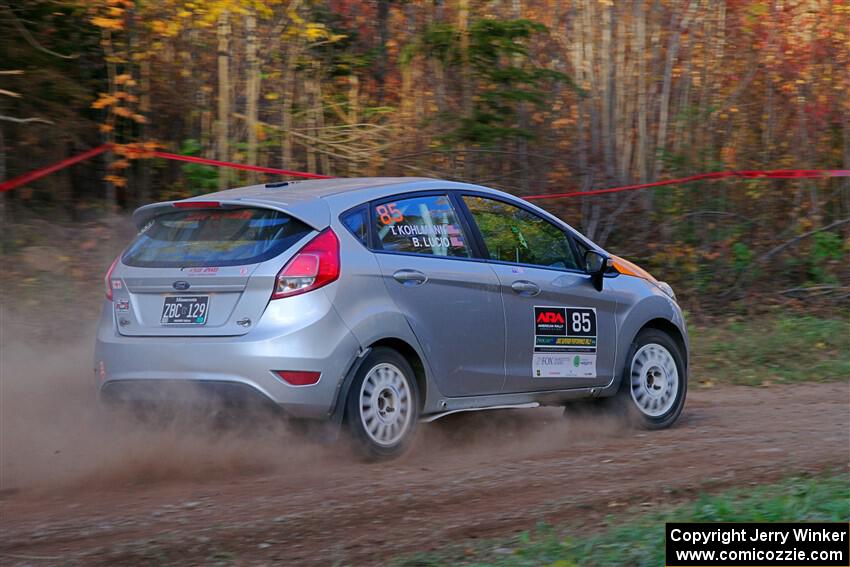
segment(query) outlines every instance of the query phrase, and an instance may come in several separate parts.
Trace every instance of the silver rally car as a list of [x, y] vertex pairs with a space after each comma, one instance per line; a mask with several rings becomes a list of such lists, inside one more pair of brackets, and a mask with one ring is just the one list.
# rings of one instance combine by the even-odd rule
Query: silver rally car
[[646, 428], [664, 428], [678, 419], [686, 397], [689, 343], [683, 316], [671, 288], [632, 263], [609, 254], [556, 217], [512, 195], [480, 186], [422, 178], [359, 178], [264, 184], [140, 207], [132, 216], [140, 234], [111, 265], [105, 278], [106, 296], [96, 340], [95, 372], [102, 401], [132, 404], [170, 402], [207, 394], [226, 400], [251, 400], [274, 407], [290, 417], [343, 423], [365, 454], [375, 457], [398, 455], [408, 445], [417, 424], [457, 411], [562, 404], [584, 398], [625, 411]]

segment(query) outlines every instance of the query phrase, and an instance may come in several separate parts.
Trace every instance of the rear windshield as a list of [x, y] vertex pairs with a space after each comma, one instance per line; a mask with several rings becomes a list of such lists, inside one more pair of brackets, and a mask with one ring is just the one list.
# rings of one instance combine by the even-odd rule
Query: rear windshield
[[257, 263], [271, 258], [285, 251], [312, 230], [302, 222], [280, 211], [255, 208], [213, 209], [178, 211], [157, 216], [143, 229], [121, 259], [125, 265], [141, 267], [177, 267], [228, 266]]

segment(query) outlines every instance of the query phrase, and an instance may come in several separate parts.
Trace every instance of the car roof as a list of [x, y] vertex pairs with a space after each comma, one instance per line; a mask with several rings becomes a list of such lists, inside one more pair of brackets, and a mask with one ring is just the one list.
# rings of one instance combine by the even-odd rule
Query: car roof
[[[506, 193], [477, 185], [420, 177], [373, 177], [369, 178], [339, 178], [259, 184], [230, 189], [189, 198], [183, 201], [217, 201], [231, 205], [250, 204], [265, 206], [289, 212], [315, 228], [319, 228], [329, 225], [331, 216], [368, 201], [403, 193], [432, 190], [466, 189], [513, 197]], [[136, 210], [133, 215], [135, 224], [141, 229], [151, 218], [171, 209], [173, 201], [145, 205]]]
[[474, 185], [424, 177], [366, 177], [362, 178], [339, 178], [260, 184], [231, 189], [194, 198], [200, 200], [225, 200], [234, 199], [293, 204], [320, 198], [328, 201], [333, 208], [350, 206], [394, 194], [427, 190], [468, 188], [498, 193], [498, 191]]

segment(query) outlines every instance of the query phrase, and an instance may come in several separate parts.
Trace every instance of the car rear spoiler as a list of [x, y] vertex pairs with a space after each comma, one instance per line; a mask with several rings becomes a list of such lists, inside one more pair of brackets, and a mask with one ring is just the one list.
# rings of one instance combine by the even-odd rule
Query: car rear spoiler
[[196, 198], [155, 203], [143, 206], [135, 210], [132, 216], [135, 225], [139, 231], [156, 217], [163, 214], [189, 208], [199, 209], [220, 208], [230, 209], [235, 208], [263, 208], [281, 211], [303, 222], [315, 230], [322, 230], [330, 225], [330, 214], [327, 204], [321, 199], [314, 199], [306, 201], [293, 203], [284, 203], [254, 199], [214, 199], [199, 197]]

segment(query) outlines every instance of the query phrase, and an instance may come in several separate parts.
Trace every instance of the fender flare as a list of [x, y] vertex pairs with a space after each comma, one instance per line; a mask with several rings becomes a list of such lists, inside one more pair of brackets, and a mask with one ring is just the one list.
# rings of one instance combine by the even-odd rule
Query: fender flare
[[[618, 354], [615, 361], [615, 374], [610, 384], [603, 388], [602, 395], [611, 395], [619, 389], [623, 376], [626, 372], [627, 359], [632, 345], [639, 332], [648, 326], [652, 326], [653, 321], [663, 321], [663, 325], [675, 328], [680, 337], [670, 336], [675, 341], [681, 344], [683, 350], [682, 354], [686, 368], [690, 367], [690, 350], [687, 329], [681, 312], [669, 302], [661, 303], [662, 298], [656, 296], [640, 303], [626, 318], [618, 331], [620, 335], [627, 332], [628, 340], [623, 340], [622, 344], [618, 346]], [[662, 314], [665, 307], [670, 310], [668, 314]], [[668, 329], [661, 327], [660, 330], [669, 333]]]

